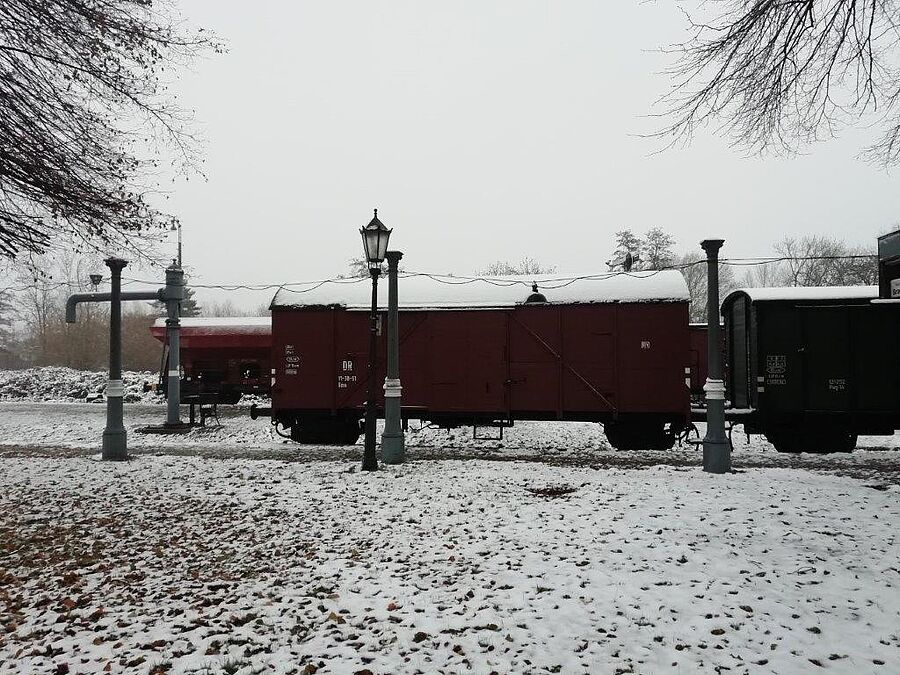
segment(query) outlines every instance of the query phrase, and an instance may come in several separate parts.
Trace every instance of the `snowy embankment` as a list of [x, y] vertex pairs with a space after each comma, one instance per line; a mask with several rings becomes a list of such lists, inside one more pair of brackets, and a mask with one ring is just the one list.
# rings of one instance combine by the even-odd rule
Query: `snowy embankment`
[[663, 673], [894, 672], [900, 657], [900, 541], [895, 537], [900, 508], [897, 487], [877, 492], [854, 480], [793, 470], [759, 469], [721, 477], [673, 467], [600, 470], [515, 462], [419, 461], [369, 474], [348, 472], [346, 463], [260, 461], [141, 456], [126, 464], [102, 463], [86, 458], [5, 458], [0, 464], [0, 552], [5, 631], [0, 641], [0, 673], [435, 673]]
[[[22, 370], [0, 370], [0, 401], [21, 401], [32, 402], [53, 401], [58, 402], [73, 401], [81, 401], [101, 395], [105, 392], [108, 376], [107, 372], [81, 371], [66, 367], [49, 366]], [[144, 383], [157, 383], [158, 373], [147, 371], [124, 371], [122, 377], [125, 388], [125, 402], [130, 403], [140, 402], [153, 403], [163, 400], [157, 394], [143, 391]]]

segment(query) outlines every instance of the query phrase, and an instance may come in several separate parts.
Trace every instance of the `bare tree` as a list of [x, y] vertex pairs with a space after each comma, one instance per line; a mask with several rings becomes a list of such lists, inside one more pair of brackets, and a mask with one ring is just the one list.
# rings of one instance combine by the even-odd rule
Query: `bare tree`
[[742, 278], [741, 285], [747, 287], [771, 287], [781, 285], [781, 272], [779, 268], [780, 263], [768, 263], [748, 266]]
[[775, 253], [784, 259], [779, 266], [779, 272], [782, 284], [792, 286], [815, 286], [864, 285], [877, 283], [877, 256], [871, 251], [849, 246], [844, 241], [817, 235], [796, 238], [786, 237], [774, 245]]
[[707, 9], [715, 7], [717, 15], [706, 19], [690, 19], [691, 38], [671, 50], [679, 56], [672, 69], [677, 84], [661, 101], [674, 121], [659, 133], [675, 141], [690, 137], [698, 126], [715, 120], [742, 145], [756, 151], [768, 148], [788, 151], [833, 133], [843, 125], [875, 114], [882, 136], [867, 151], [869, 156], [887, 164], [900, 162], [900, 2], [893, 0], [727, 0], [703, 5]]
[[257, 306], [249, 309], [238, 307], [231, 299], [224, 299], [226, 300], [209, 303], [205, 303], [201, 312], [201, 316], [214, 317], [242, 317], [265, 316], [269, 315], [268, 305]]
[[142, 247], [132, 242], [154, 228], [170, 225], [172, 219], [149, 205], [149, 189], [141, 182], [159, 166], [153, 148], [174, 147], [186, 165], [196, 166], [195, 144], [187, 128], [188, 115], [165, 99], [159, 76], [170, 65], [186, 62], [203, 50], [221, 48], [205, 33], [187, 34], [164, 0], [4, 0], [0, 5], [0, 226], [0, 255], [11, 257], [22, 251], [44, 252], [61, 232], [73, 232], [81, 243], [93, 246], [108, 244], [129, 248], [135, 255], [146, 255]]
[[127, 308], [123, 311], [122, 322], [122, 353], [123, 367], [129, 370], [154, 371], [159, 369], [163, 349], [161, 343], [151, 336], [150, 328], [156, 318], [150, 306], [144, 303], [128, 303]]
[[62, 250], [35, 257], [28, 266], [16, 266], [20, 291], [16, 296], [18, 311], [25, 325], [25, 340], [26, 358], [29, 364], [38, 366], [51, 365], [65, 365], [85, 369], [98, 368], [104, 363], [108, 342], [108, 308], [105, 304], [87, 303], [79, 305], [76, 324], [65, 323], [65, 300], [70, 293], [92, 290], [88, 274], [104, 269], [101, 264], [93, 255], [80, 255], [71, 250]]
[[368, 264], [366, 260], [362, 258], [351, 258], [348, 262], [349, 272], [343, 275], [339, 275], [339, 278], [364, 278], [369, 277], [370, 274]]
[[643, 239], [641, 254], [644, 269], [653, 270], [663, 269], [673, 265], [676, 258], [673, 248], [675, 244], [675, 239], [659, 227], [654, 227], [647, 231]]
[[839, 286], [872, 285], [877, 283], [877, 256], [871, 248], [849, 245], [842, 240], [818, 235], [809, 235], [801, 237], [785, 237], [773, 245], [777, 260], [749, 266], [742, 280], [743, 285], [750, 287], [775, 286]]
[[[355, 278], [368, 278], [370, 274], [368, 262], [363, 258], [351, 258], [348, 262], [349, 271], [347, 273], [338, 275], [338, 279]], [[381, 264], [381, 275], [386, 276], [388, 272], [388, 266], [386, 261]], [[398, 271], [403, 273], [404, 269], [400, 264]]]
[[526, 256], [517, 263], [506, 261], [496, 261], [477, 271], [476, 274], [487, 276], [521, 275], [554, 273], [557, 267], [545, 265], [530, 257]]
[[14, 333], [12, 325], [15, 314], [15, 309], [12, 303], [10, 294], [5, 292], [0, 292], [0, 368], [9, 368], [18, 361], [19, 357]]

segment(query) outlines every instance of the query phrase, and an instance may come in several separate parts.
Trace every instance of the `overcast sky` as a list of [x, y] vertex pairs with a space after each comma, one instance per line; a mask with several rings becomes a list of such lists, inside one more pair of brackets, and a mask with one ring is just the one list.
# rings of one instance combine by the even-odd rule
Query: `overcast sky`
[[858, 129], [791, 159], [748, 157], [710, 130], [697, 137], [691, 147], [654, 154], [659, 145], [639, 136], [655, 129], [652, 102], [672, 84], [662, 72], [668, 60], [655, 49], [684, 38], [684, 19], [669, 3], [519, 0], [298, 2], [285, 0], [237, 3], [214, 0], [178, 0], [188, 21], [213, 30], [228, 43], [229, 53], [199, 61], [179, 84], [182, 102], [194, 109], [204, 135], [208, 181], [178, 181], [167, 204], [184, 222], [185, 257], [199, 283], [286, 282], [330, 277], [346, 271], [348, 259], [362, 254], [358, 231], [371, 217], [373, 206], [393, 232], [391, 247], [404, 251], [406, 269], [469, 274], [495, 260], [531, 256], [562, 271], [603, 271], [616, 230], [664, 227], [676, 237], [679, 251], [697, 250], [701, 238], [726, 238], [725, 256], [765, 255], [784, 234], [823, 233], [866, 244], [900, 219], [898, 177], [854, 158], [871, 133]]

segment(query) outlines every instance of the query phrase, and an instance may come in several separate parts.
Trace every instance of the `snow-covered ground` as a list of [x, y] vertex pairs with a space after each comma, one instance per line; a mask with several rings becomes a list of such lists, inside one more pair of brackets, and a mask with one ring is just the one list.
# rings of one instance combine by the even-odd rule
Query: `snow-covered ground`
[[[470, 427], [449, 431], [432, 428], [412, 429], [405, 436], [410, 459], [489, 459], [513, 461], [523, 459], [557, 465], [630, 468], [656, 465], [695, 466], [701, 463], [702, 452], [690, 444], [669, 451], [617, 452], [609, 447], [600, 425], [591, 423], [522, 422], [505, 431], [503, 441], [474, 441]], [[219, 426], [212, 421], [206, 428], [196, 428], [184, 435], [163, 436], [142, 434], [139, 429], [165, 421], [164, 406], [135, 404], [124, 406], [129, 451], [136, 454], [186, 454], [222, 458], [274, 458], [293, 461], [358, 460], [362, 443], [349, 447], [299, 446], [276, 435], [267, 419], [251, 420], [245, 407], [220, 406]], [[0, 456], [41, 454], [74, 456], [97, 453], [106, 418], [104, 404], [62, 403], [0, 403]], [[749, 443], [739, 429], [733, 434], [735, 467], [797, 468], [849, 475], [874, 481], [900, 484], [900, 435], [861, 437], [858, 449], [852, 453], [787, 455], [776, 453], [762, 437], [753, 436]], [[181, 416], [187, 420], [186, 408]], [[700, 436], [706, 432], [700, 425]]]
[[0, 516], [5, 634], [0, 642], [0, 673], [461, 673], [663, 673], [895, 672], [900, 659], [900, 546], [895, 531], [900, 512], [897, 489], [872, 490], [856, 480], [783, 469], [759, 469], [715, 477], [692, 468], [662, 467], [633, 470], [551, 466], [534, 462], [418, 461], [368, 474], [350, 471], [346, 462], [302, 462], [142, 455], [127, 463], [103, 463], [88, 457], [5, 457], [0, 464]]
[[735, 435], [734, 474], [713, 477], [699, 470], [701, 452], [690, 446], [667, 452], [621, 453], [609, 449], [598, 424], [525, 423], [506, 431], [504, 441], [474, 441], [470, 429], [408, 433], [408, 463], [366, 475], [358, 471], [361, 448], [302, 447], [275, 436], [266, 420], [250, 421], [246, 409], [221, 407], [220, 423], [182, 436], [143, 435], [138, 428], [163, 421], [160, 405], [132, 404], [125, 407], [132, 462], [103, 463], [96, 459], [106, 406], [81, 403], [4, 402], [0, 406], [0, 675], [19, 673], [508, 673], [694, 673], [897, 672], [900, 655], [900, 547], [896, 532], [900, 506], [900, 436], [864, 438], [854, 454], [778, 455], [763, 440]]

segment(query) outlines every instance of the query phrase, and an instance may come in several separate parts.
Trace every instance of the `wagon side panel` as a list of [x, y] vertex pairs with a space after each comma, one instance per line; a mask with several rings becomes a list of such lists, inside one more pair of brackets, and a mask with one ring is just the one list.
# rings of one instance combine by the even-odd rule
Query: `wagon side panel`
[[[334, 348], [326, 360], [327, 365], [333, 372], [332, 381], [327, 384], [329, 393], [334, 390], [335, 409], [342, 410], [357, 408], [363, 410], [367, 396], [370, 329], [370, 316], [368, 312], [335, 309]], [[376, 402], [378, 406], [383, 405], [383, 384], [385, 373], [385, 342], [386, 322], [382, 313], [378, 326], [377, 348], [379, 356], [375, 375], [376, 389]]]
[[509, 403], [512, 414], [519, 417], [558, 417], [562, 415], [561, 394], [561, 376], [559, 360], [561, 345], [559, 308], [547, 305], [518, 307], [509, 311]]
[[504, 311], [437, 311], [429, 313], [427, 355], [429, 386], [427, 406], [432, 413], [464, 413], [497, 415], [504, 413], [505, 403], [504, 382], [506, 378], [505, 344], [506, 340], [506, 319]]
[[616, 306], [609, 304], [575, 305], [561, 308], [561, 351], [562, 405], [566, 415], [581, 417], [596, 413], [612, 413], [618, 405], [616, 387]]
[[326, 410], [331, 409], [334, 373], [332, 365], [332, 323], [331, 310], [312, 311], [277, 311], [272, 314], [272, 365], [275, 381], [271, 392], [274, 409]]
[[685, 382], [685, 369], [689, 364], [688, 312], [686, 303], [636, 303], [618, 305], [617, 353], [619, 368], [619, 413], [687, 413], [689, 409], [689, 392]]

